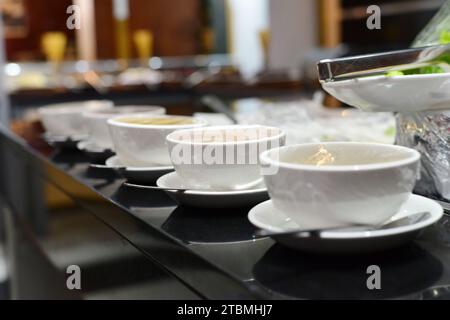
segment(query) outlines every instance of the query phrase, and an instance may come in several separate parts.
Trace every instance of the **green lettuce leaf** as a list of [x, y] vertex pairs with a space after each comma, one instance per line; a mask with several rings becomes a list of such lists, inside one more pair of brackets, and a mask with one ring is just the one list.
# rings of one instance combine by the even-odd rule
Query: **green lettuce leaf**
[[[442, 67], [437, 64], [445, 63], [450, 65], [450, 54], [446, 54], [441, 56], [435, 65], [426, 66], [424, 67], [407, 70], [399, 71], [391, 71], [386, 74], [388, 77], [405, 75], [424, 74], [431, 74], [442, 73], [446, 72]], [[443, 30], [440, 35], [439, 43], [444, 45], [446, 44], [450, 44], [450, 30]]]

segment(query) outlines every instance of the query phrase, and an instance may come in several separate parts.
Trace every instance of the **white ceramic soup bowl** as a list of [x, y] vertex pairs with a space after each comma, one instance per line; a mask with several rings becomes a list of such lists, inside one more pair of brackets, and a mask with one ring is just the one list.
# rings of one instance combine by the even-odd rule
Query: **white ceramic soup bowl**
[[114, 108], [114, 105], [112, 101], [104, 100], [90, 100], [92, 101], [87, 101], [53, 104], [38, 108], [38, 113], [40, 117], [47, 134], [54, 136], [70, 137], [75, 136], [82, 136], [87, 134], [87, 129], [84, 123], [83, 113], [89, 111], [109, 110]]
[[[141, 115], [134, 115], [136, 116], [119, 117], [108, 120], [108, 124], [115, 151], [123, 164], [130, 167], [142, 167], [167, 166], [171, 164], [166, 143], [166, 136], [174, 131], [182, 129], [202, 127], [206, 125], [206, 121], [194, 117], [161, 115], [157, 116]], [[169, 119], [170, 121], [181, 120], [186, 120], [192, 122], [188, 124], [173, 124], [169, 125], [151, 124], [139, 124], [124, 122], [125, 118], [127, 121], [141, 119], [152, 120]]]
[[252, 188], [262, 181], [259, 165], [259, 153], [285, 144], [286, 135], [281, 129], [272, 127], [256, 125], [247, 126], [243, 125], [229, 125], [227, 126], [217, 126], [195, 129], [176, 131], [167, 136], [170, 157], [177, 174], [189, 187], [207, 190], [240, 190]]
[[166, 112], [165, 108], [158, 106], [123, 106], [108, 110], [104, 110], [85, 112], [83, 116], [86, 122], [87, 132], [88, 130], [89, 140], [97, 146], [106, 149], [113, 149], [113, 144], [108, 127], [107, 120], [120, 116], [145, 115], [164, 115]]
[[360, 224], [374, 225], [385, 222], [396, 213], [400, 207], [408, 198], [415, 184], [419, 168], [420, 154], [415, 150], [399, 146], [370, 143], [344, 142], [331, 142], [296, 145], [270, 150], [260, 155], [261, 166], [271, 166], [277, 168], [272, 174], [264, 174], [264, 179], [274, 206], [287, 216], [295, 221], [303, 228], [322, 228]]

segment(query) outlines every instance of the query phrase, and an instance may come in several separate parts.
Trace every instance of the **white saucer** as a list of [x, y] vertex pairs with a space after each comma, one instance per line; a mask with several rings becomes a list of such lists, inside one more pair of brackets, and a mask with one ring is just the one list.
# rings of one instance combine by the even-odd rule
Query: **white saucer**
[[[166, 191], [174, 200], [181, 204], [194, 207], [215, 208], [248, 207], [266, 200], [269, 198], [266, 187], [262, 181], [261, 183], [250, 189], [235, 191], [193, 190], [179, 192], [181, 191]], [[176, 172], [172, 172], [161, 177], [156, 182], [157, 186], [167, 188], [190, 188], [186, 186]]]
[[[350, 253], [374, 251], [395, 247], [405, 243], [415, 238], [420, 231], [426, 227], [438, 221], [443, 215], [443, 208], [436, 202], [428, 198], [416, 195], [412, 195], [394, 216], [394, 218], [399, 218], [421, 212], [429, 212], [430, 216], [426, 219], [417, 223], [401, 225], [397, 227], [382, 230], [362, 231], [329, 231], [321, 233], [321, 237], [298, 238], [290, 236], [286, 236], [272, 237], [277, 241], [289, 247], [304, 251], [326, 253]], [[300, 229], [298, 225], [273, 206], [272, 200], [270, 200], [255, 206], [248, 214], [248, 218], [253, 225], [259, 228], [273, 232], [279, 232]]]
[[121, 176], [125, 178], [129, 181], [142, 183], [145, 184], [152, 184], [159, 178], [163, 175], [173, 171], [174, 170], [173, 166], [158, 166], [156, 165], [152, 167], [127, 167], [123, 165], [118, 156], [114, 156], [109, 158], [105, 161], [105, 167], [113, 169], [117, 171]]
[[50, 134], [46, 132], [42, 135], [44, 139], [48, 141], [63, 142], [68, 140], [75, 141], [80, 141], [85, 139], [88, 137], [84, 134], [74, 135], [69, 136], [55, 135]]
[[77, 147], [79, 150], [88, 152], [93, 153], [101, 153], [109, 152], [113, 151], [110, 149], [106, 149], [100, 146], [99, 146], [93, 142], [88, 140], [83, 140], [77, 143]]
[[63, 136], [57, 136], [46, 133], [45, 132], [42, 136], [42, 137], [47, 143], [55, 147], [71, 148], [75, 148], [79, 142], [80, 141], [86, 138], [86, 136], [85, 135]]
[[437, 110], [450, 109], [450, 73], [441, 73], [439, 74], [407, 75], [390, 77], [386, 76], [372, 76], [340, 81], [328, 82], [322, 82], [323, 89], [341, 101], [350, 105], [366, 111], [410, 112], [414, 111]]
[[83, 140], [77, 143], [77, 149], [84, 152], [90, 158], [92, 162], [101, 162], [115, 154], [112, 150], [103, 148], [90, 141], [87, 140]]

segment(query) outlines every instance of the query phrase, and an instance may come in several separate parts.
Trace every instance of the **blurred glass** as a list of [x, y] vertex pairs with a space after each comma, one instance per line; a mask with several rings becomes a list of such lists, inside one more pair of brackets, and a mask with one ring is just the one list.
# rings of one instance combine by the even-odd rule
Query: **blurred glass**
[[139, 59], [140, 59], [143, 65], [146, 65], [149, 59], [150, 59], [153, 54], [153, 49], [154, 37], [152, 32], [148, 30], [143, 29], [139, 29], [134, 32], [133, 36], [134, 44], [135, 44]]
[[42, 50], [45, 55], [47, 60], [54, 63], [59, 63], [63, 61], [65, 55], [67, 43], [67, 39], [66, 35], [62, 32], [47, 32], [43, 34], [41, 41]]

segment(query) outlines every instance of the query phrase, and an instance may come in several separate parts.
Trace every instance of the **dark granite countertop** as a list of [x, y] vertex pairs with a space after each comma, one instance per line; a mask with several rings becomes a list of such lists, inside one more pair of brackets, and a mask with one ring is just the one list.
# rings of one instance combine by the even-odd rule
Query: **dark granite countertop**
[[[140, 253], [200, 297], [216, 299], [225, 298], [244, 299], [251, 298], [280, 299], [343, 298], [368, 299], [374, 298], [391, 299], [404, 298], [411, 299], [450, 298], [450, 273], [450, 220], [446, 215], [435, 225], [426, 230], [417, 240], [405, 246], [383, 252], [358, 255], [317, 255], [298, 252], [285, 248], [269, 238], [254, 240], [254, 229], [247, 219], [248, 208], [216, 210], [180, 207], [162, 191], [132, 189], [122, 186], [123, 180], [112, 171], [89, 168], [89, 157], [78, 151], [56, 150], [48, 157], [41, 155], [11, 134], [0, 131], [0, 159], [3, 172], [3, 193], [14, 198], [12, 189], [37, 184], [38, 188], [48, 182], [63, 193], [81, 208], [117, 234]], [[38, 218], [41, 211], [31, 210], [25, 219], [36, 238], [46, 231], [53, 215], [44, 215], [46, 219]], [[382, 271], [382, 290], [368, 290], [366, 284], [368, 276], [366, 270], [369, 265], [379, 265]], [[41, 253], [51, 256], [43, 240]], [[11, 166], [15, 166], [14, 172], [25, 171], [20, 175], [11, 173]], [[22, 193], [17, 202], [27, 201]], [[30, 175], [38, 176], [32, 182]], [[32, 197], [37, 198], [35, 190]]]

